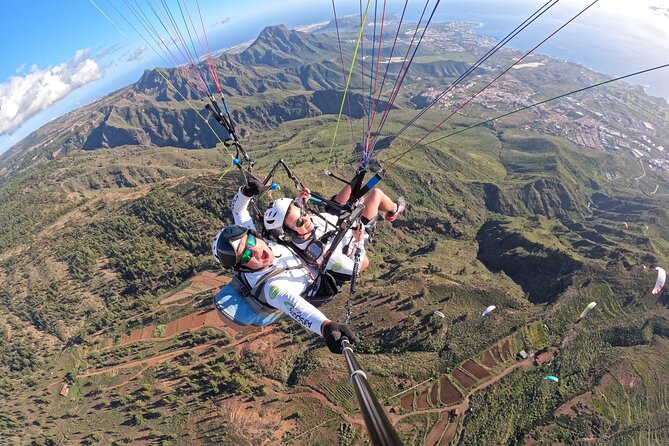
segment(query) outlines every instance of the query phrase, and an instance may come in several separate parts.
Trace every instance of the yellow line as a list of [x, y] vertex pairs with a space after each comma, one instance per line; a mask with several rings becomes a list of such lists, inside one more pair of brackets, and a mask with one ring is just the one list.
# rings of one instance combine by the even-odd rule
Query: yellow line
[[367, 15], [371, 1], [372, 0], [368, 0], [366, 6], [364, 15], [359, 32], [358, 38], [349, 71], [342, 99], [331, 146], [330, 153], [328, 161], [328, 165], [330, 165], [333, 150], [335, 143], [338, 130], [344, 106], [347, 93], [349, 87], [350, 81], [357, 57], [357, 53], [359, 48], [363, 33]]

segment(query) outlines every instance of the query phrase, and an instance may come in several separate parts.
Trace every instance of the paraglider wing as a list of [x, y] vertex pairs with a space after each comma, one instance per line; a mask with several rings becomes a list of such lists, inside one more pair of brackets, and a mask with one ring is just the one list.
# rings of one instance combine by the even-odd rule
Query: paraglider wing
[[627, 229], [629, 228], [628, 224], [627, 222], [623, 222], [624, 227]]
[[492, 306], [487, 307], [483, 313], [482, 312], [482, 317], [486, 316], [492, 312], [492, 311], [496, 309], [496, 306], [494, 305], [490, 305]]
[[582, 312], [579, 317], [579, 319], [584, 317], [597, 305], [596, 302], [590, 302]]
[[441, 318], [445, 318], [444, 312], [443, 314], [441, 311], [436, 310], [432, 313], [435, 315]]
[[556, 382], [559, 382], [559, 379], [557, 377], [550, 375], [546, 376], [545, 375], [544, 379]]
[[666, 279], [666, 273], [664, 269], [660, 267], [658, 267], [654, 268], [658, 271], [658, 276], [655, 285], [654, 289], [652, 290], [652, 294], [658, 294], [662, 289], [665, 283]]

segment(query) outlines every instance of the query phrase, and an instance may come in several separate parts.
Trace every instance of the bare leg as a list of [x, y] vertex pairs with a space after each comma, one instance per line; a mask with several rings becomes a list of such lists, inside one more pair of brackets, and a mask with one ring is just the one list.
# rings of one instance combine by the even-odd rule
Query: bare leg
[[366, 219], [371, 220], [380, 212], [385, 213], [390, 212], [394, 212], [397, 210], [397, 206], [384, 192], [379, 189], [372, 189], [367, 196], [364, 201], [365, 208], [362, 214]]
[[351, 194], [351, 189], [350, 185], [347, 185], [334, 197], [334, 201], [340, 204], [345, 204], [348, 200]]

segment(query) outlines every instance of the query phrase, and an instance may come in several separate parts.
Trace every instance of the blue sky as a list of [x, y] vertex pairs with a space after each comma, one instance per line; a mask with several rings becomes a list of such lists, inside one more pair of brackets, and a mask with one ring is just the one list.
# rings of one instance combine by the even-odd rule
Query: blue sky
[[[144, 69], [166, 65], [165, 61], [156, 55], [115, 10], [114, 6], [132, 22], [136, 23], [126, 4], [120, 0], [71, 0], [63, 1], [41, 0], [0, 0], [0, 16], [4, 18], [0, 34], [0, 153], [46, 122], [102, 95], [136, 81]], [[299, 20], [328, 20], [331, 15], [331, 3], [322, 1], [318, 8], [303, 8], [307, 1], [287, 1], [261, 0], [252, 2], [230, 1], [198, 0], [212, 50], [251, 39], [266, 25], [282, 23], [292, 26], [308, 23]], [[185, 0], [196, 23], [200, 25], [195, 0]], [[284, 12], [295, 8], [304, 11], [299, 18]], [[140, 5], [159, 4], [159, 0], [139, 0]], [[171, 9], [178, 11], [177, 0], [168, 0]], [[95, 4], [110, 18], [111, 22], [97, 9]], [[143, 28], [136, 26], [146, 35]]]
[[[116, 12], [112, 4], [132, 21], [132, 15], [123, 0], [0, 0], [0, 15], [3, 19], [0, 37], [0, 153], [48, 121], [100, 96], [136, 81], [144, 69], [166, 65], [124, 21]], [[578, 62], [597, 65], [597, 58], [601, 59], [599, 68], [612, 74], [622, 74], [652, 65], [653, 60], [642, 66], [648, 59], [655, 58], [661, 63], [669, 63], [669, 0], [601, 0], [571, 31], [553, 42], [548, 54], [572, 56]], [[290, 27], [332, 19], [332, 0], [198, 0], [212, 51], [251, 39], [265, 26], [282, 23]], [[482, 20], [492, 11], [503, 30], [509, 24], [519, 22], [546, 0], [443, 0], [440, 5], [438, 19]], [[591, 2], [587, 0], [563, 0], [552, 20], [559, 20]], [[359, 0], [336, 0], [338, 16], [357, 13]], [[198, 26], [196, 0], [166, 0], [173, 11], [178, 11], [177, 1], [187, 5]], [[576, 51], [574, 42], [579, 32], [585, 36], [594, 33], [599, 37], [597, 45], [586, 37]], [[127, 0], [132, 4], [152, 5], [160, 4], [162, 0]], [[99, 6], [123, 32], [125, 37], [98, 11], [93, 2]], [[404, 1], [394, 0], [388, 8], [399, 11]], [[412, 0], [408, 3], [416, 9], [425, 3], [421, 0]], [[669, 79], [669, 73], [663, 73], [664, 78], [648, 80], [647, 84]]]

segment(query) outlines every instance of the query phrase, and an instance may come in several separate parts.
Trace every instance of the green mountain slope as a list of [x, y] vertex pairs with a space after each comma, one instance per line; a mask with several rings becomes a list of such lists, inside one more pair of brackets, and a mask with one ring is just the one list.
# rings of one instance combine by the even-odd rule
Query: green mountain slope
[[[528, 112], [430, 144], [420, 144], [389, 169], [381, 187], [393, 197], [403, 194], [412, 207], [392, 225], [379, 221], [370, 269], [362, 275], [351, 324], [360, 335], [359, 359], [407, 444], [426, 444], [452, 427], [453, 444], [662, 444], [667, 435], [666, 358], [669, 321], [666, 293], [650, 296], [657, 265], [668, 265], [669, 234], [665, 228], [667, 181], [665, 171], [638, 162], [630, 152], [584, 147], [571, 132], [556, 132], [553, 109]], [[229, 205], [240, 181], [225, 148], [158, 74], [149, 72], [137, 83], [48, 124], [0, 158], [0, 392], [7, 403], [0, 408], [0, 437], [14, 443], [124, 444], [136, 441], [193, 444], [231, 443], [365, 444], [366, 439], [342, 360], [326, 352], [323, 342], [287, 321], [250, 334], [206, 323], [205, 313], [212, 310], [211, 291], [197, 288], [195, 278], [217, 268], [210, 254], [210, 241], [221, 225], [231, 221]], [[217, 60], [250, 153], [263, 174], [282, 157], [302, 182], [327, 195], [336, 193], [341, 184], [320, 174], [326, 168], [346, 178], [357, 160], [347, 121], [331, 151], [342, 82], [332, 38], [325, 30], [311, 35], [276, 27], [266, 29], [246, 51]], [[406, 84], [382, 136], [391, 135], [415, 114], [413, 107], [462, 71], [472, 51], [487, 42], [446, 23], [439, 28], [438, 40], [458, 34], [462, 52], [441, 54], [435, 42]], [[638, 105], [657, 103], [636, 89], [624, 86], [578, 99], [593, 109], [610, 100], [630, 126], [652, 119], [658, 138], [669, 130], [659, 111], [639, 111]], [[584, 72], [574, 83], [586, 83], [599, 75], [547, 59], [547, 74], [518, 70], [512, 80], [535, 95], [560, 90], [565, 73]], [[383, 167], [447, 115], [446, 104], [428, 113], [403, 136], [375, 154]], [[462, 129], [515, 104], [486, 99], [452, 118], [439, 135]], [[551, 362], [537, 366], [515, 360], [520, 349], [536, 353], [545, 349], [556, 355]], [[359, 134], [364, 108], [360, 92], [352, 93], [353, 128]], [[344, 294], [323, 309], [332, 319], [344, 317]], [[207, 327], [190, 330], [180, 328], [198, 316]], [[576, 318], [591, 300], [599, 304], [585, 319]], [[568, 101], [560, 104], [565, 113], [586, 114]], [[464, 399], [470, 411], [448, 415]], [[293, 193], [288, 178], [279, 177], [284, 193]], [[483, 319], [481, 311], [494, 303], [496, 311]], [[65, 382], [70, 389], [67, 397], [57, 395]], [[559, 384], [542, 379], [548, 374], [560, 377]]]

